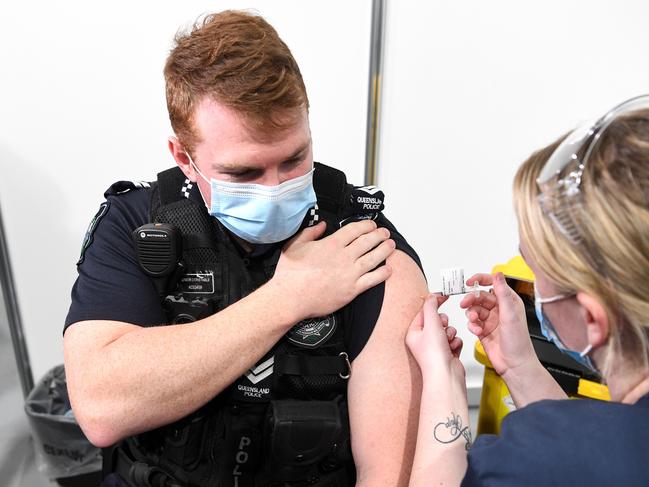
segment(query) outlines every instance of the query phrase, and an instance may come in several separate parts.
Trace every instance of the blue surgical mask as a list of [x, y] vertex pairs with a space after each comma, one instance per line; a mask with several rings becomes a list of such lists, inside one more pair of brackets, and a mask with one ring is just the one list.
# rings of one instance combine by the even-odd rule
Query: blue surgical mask
[[316, 205], [317, 200], [313, 185], [313, 169], [304, 175], [284, 182], [275, 186], [265, 186], [260, 184], [225, 182], [212, 178], [208, 180], [200, 171], [189, 156], [190, 161], [201, 177], [211, 185], [211, 198], [210, 205], [206, 205], [210, 214], [218, 219], [226, 229], [246, 241], [255, 244], [264, 244], [280, 242], [294, 235], [299, 229], [307, 212]]
[[594, 373], [599, 374], [598, 370], [588, 354], [593, 346], [589, 344], [584, 350], [580, 352], [570, 349], [563, 344], [550, 320], [543, 311], [543, 303], [548, 303], [560, 301], [574, 296], [574, 294], [560, 295], [549, 298], [541, 298], [537, 293], [535, 288], [535, 310], [537, 318], [540, 324], [541, 332], [545, 338], [555, 344], [560, 351], [568, 356]]

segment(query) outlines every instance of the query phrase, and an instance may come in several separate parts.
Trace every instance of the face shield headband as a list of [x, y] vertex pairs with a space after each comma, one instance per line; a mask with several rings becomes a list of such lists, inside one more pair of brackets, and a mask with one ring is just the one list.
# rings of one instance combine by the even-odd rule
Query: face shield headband
[[553, 222], [560, 231], [573, 243], [581, 243], [582, 239], [578, 218], [581, 209], [582, 197], [580, 188], [584, 171], [590, 157], [597, 146], [602, 135], [611, 123], [618, 118], [641, 108], [649, 108], [649, 95], [642, 95], [630, 99], [617, 106], [595, 121], [587, 123], [577, 128], [566, 137], [549, 158], [537, 179], [537, 184], [540, 190], [539, 200], [542, 210]]

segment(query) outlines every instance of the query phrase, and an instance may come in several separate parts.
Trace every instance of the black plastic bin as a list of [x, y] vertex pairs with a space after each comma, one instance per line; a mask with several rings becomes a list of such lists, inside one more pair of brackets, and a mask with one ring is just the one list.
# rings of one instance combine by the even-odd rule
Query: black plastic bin
[[101, 482], [101, 450], [90, 443], [81, 430], [72, 413], [67, 388], [64, 366], [60, 365], [48, 371], [41, 380], [37, 382], [25, 401], [25, 410], [31, 427], [34, 443], [38, 470], [49, 479], [56, 480], [59, 485], [71, 487], [90, 487], [99, 486]]

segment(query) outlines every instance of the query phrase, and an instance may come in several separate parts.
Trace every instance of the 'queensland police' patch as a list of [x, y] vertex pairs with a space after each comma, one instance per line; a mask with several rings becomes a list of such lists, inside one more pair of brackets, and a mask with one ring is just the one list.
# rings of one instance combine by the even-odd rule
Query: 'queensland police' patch
[[82, 264], [84, 260], [86, 251], [93, 241], [94, 232], [100, 220], [104, 217], [107, 212], [109, 208], [110, 204], [109, 202], [103, 202], [100, 206], [100, 208], [91, 221], [88, 227], [82, 243], [79, 260], [77, 261], [77, 265]]
[[385, 197], [383, 191], [375, 186], [364, 186], [362, 187], [354, 187], [352, 191], [351, 200], [351, 204], [355, 213], [363, 214], [383, 211], [385, 207], [384, 204]]
[[287, 335], [288, 340], [294, 344], [306, 348], [315, 348], [323, 344], [332, 336], [335, 331], [337, 326], [336, 314], [332, 314], [325, 317], [315, 318], [304, 320], [300, 322], [289, 331]]
[[233, 399], [245, 402], [268, 402], [271, 397], [271, 386], [273, 382], [274, 362], [274, 355], [262, 358], [256, 365], [252, 367], [231, 386], [231, 391]]

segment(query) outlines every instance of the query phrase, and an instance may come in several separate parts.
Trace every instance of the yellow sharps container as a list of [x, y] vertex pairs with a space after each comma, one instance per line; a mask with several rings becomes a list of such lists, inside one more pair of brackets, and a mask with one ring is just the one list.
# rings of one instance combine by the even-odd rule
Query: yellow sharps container
[[[505, 264], [494, 266], [492, 273], [502, 272], [511, 288], [521, 297], [525, 305], [528, 327], [535, 351], [541, 362], [570, 398], [589, 398], [601, 400], [610, 400], [608, 388], [601, 382], [601, 378], [562, 352], [542, 335], [534, 309], [534, 274], [519, 255]], [[501, 377], [496, 373], [488, 359], [480, 341], [476, 341], [474, 351], [475, 359], [485, 366], [477, 429], [477, 434], [499, 434], [502, 420], [510, 412], [516, 409], [508, 389]]]

